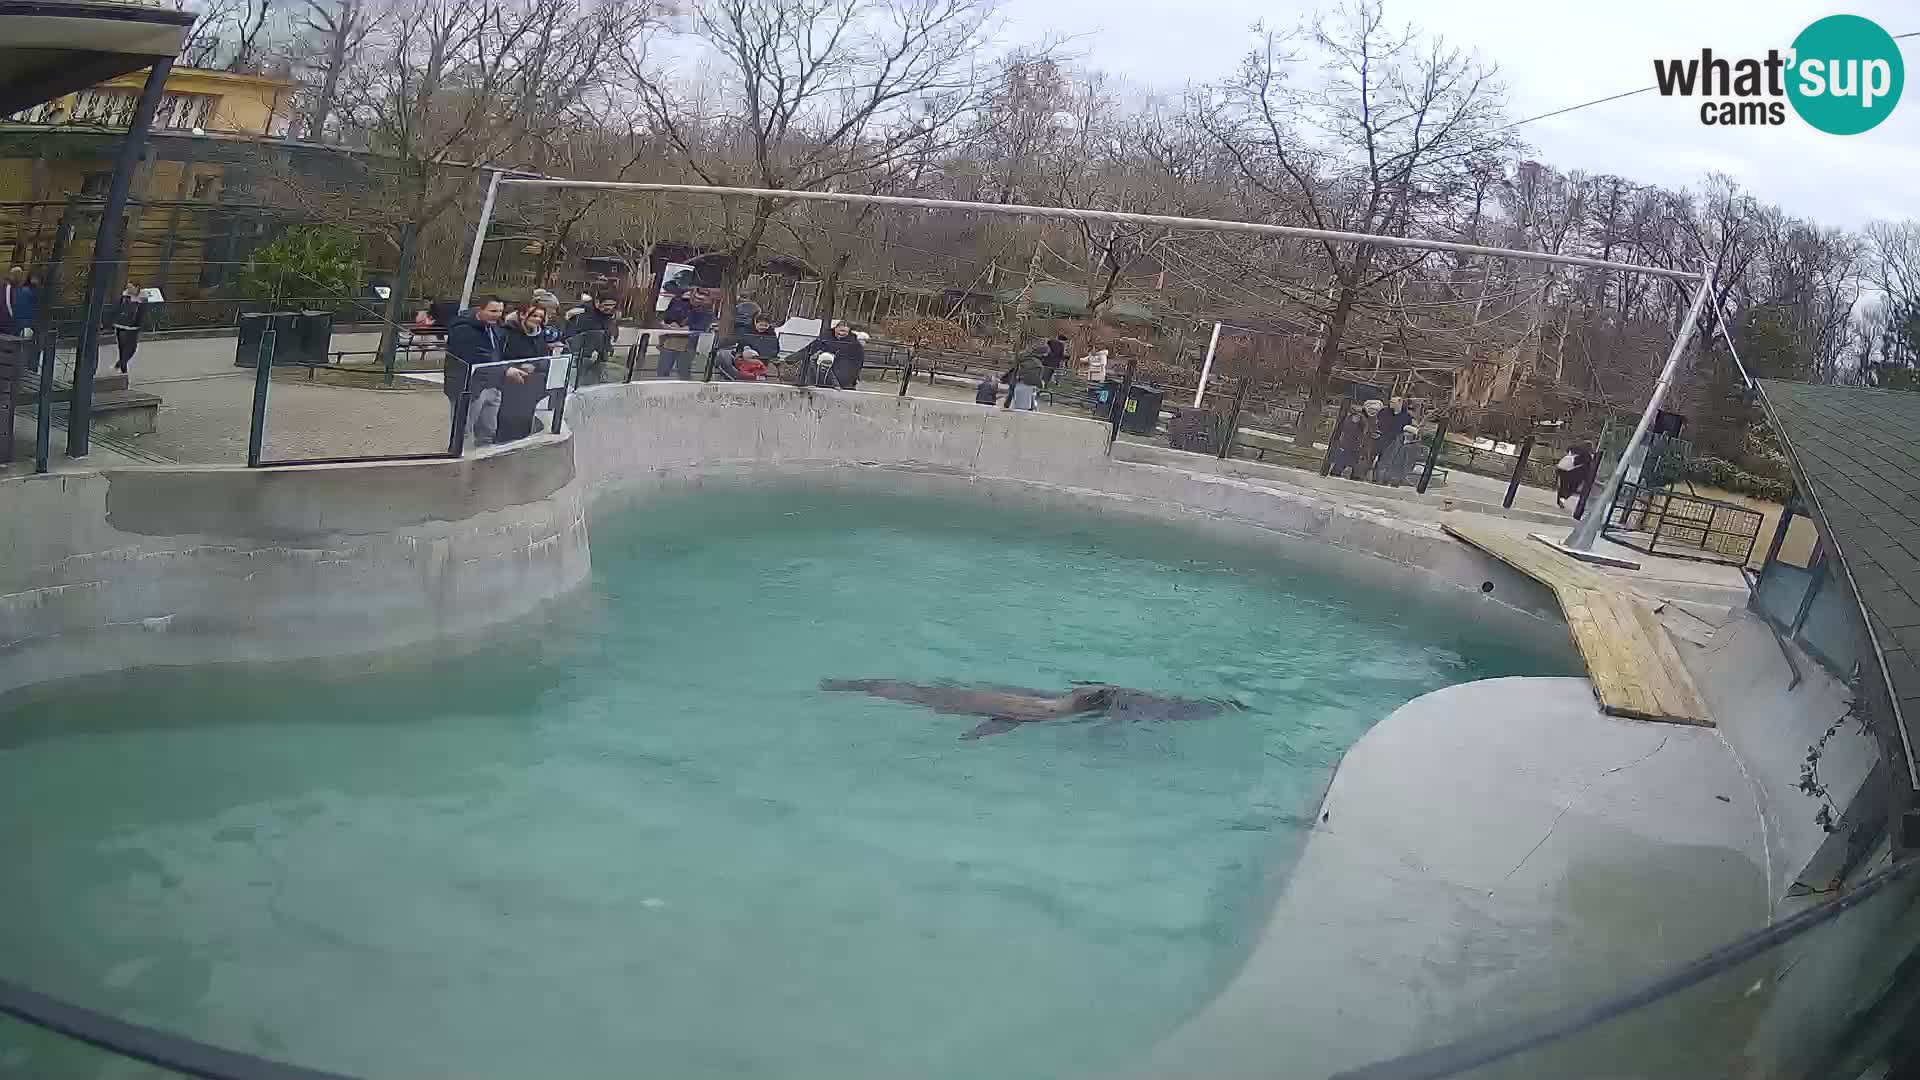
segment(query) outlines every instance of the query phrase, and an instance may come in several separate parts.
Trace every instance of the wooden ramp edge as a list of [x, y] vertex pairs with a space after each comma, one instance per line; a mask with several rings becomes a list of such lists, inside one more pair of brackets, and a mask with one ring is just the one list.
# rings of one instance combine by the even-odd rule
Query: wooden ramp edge
[[1607, 714], [1633, 719], [1700, 726], [1715, 725], [1674, 643], [1651, 609], [1625, 586], [1531, 538], [1469, 525], [1446, 524], [1443, 531], [1549, 586], [1558, 599], [1600, 705]]

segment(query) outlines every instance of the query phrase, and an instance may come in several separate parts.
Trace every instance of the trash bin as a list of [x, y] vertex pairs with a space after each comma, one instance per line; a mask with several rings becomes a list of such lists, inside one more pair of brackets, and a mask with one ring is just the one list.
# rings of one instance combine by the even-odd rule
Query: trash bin
[[234, 366], [252, 368], [256, 363], [260, 342], [269, 319], [268, 312], [245, 312], [239, 315]]
[[1089, 385], [1089, 407], [1094, 417], [1112, 420], [1112, 404], [1118, 397], [1124, 385], [1124, 378], [1110, 377], [1103, 382]]
[[300, 363], [318, 366], [327, 364], [331, 351], [331, 338], [334, 316], [332, 312], [326, 311], [307, 310], [299, 313], [295, 335], [298, 342], [297, 358]]
[[1121, 425], [1123, 430], [1131, 434], [1152, 435], [1157, 429], [1161, 406], [1165, 393], [1156, 387], [1144, 384], [1135, 384], [1131, 389], [1123, 410]]

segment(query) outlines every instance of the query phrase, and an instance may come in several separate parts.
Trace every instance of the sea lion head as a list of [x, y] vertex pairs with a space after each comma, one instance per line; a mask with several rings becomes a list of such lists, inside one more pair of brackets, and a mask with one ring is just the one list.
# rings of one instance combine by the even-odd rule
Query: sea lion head
[[1104, 684], [1078, 687], [1068, 697], [1069, 712], [1094, 712], [1109, 708], [1115, 701], [1119, 687]]

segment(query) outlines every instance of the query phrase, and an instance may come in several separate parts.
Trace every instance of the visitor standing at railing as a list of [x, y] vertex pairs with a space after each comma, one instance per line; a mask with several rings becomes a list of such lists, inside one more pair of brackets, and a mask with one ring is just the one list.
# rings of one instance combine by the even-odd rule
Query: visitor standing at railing
[[813, 384], [843, 389], [854, 389], [864, 365], [864, 345], [845, 320], [836, 320], [829, 331], [793, 354], [792, 358], [804, 365], [813, 365]]
[[1383, 466], [1389, 452], [1400, 443], [1402, 434], [1413, 421], [1413, 414], [1403, 397], [1396, 396], [1391, 398], [1376, 420], [1377, 429], [1374, 480], [1379, 483], [1390, 483]]
[[37, 303], [37, 287], [26, 269], [16, 266], [11, 268], [6, 284], [0, 290], [0, 332], [26, 338], [33, 337], [33, 324]]
[[1360, 402], [1347, 405], [1346, 415], [1339, 423], [1333, 437], [1330, 476], [1345, 476], [1357, 479], [1362, 475], [1357, 471], [1365, 448], [1371, 444], [1371, 421]]
[[657, 375], [661, 378], [691, 378], [692, 345], [686, 331], [691, 314], [691, 303], [684, 290], [674, 294], [661, 316], [662, 325], [668, 332], [660, 337]]
[[600, 382], [601, 366], [610, 356], [619, 331], [618, 299], [611, 294], [601, 293], [594, 298], [592, 306], [581, 311], [572, 318], [562, 340], [567, 342], [582, 337], [588, 348], [578, 353], [582, 366], [579, 382], [584, 385]]
[[779, 338], [769, 316], [756, 312], [750, 316], [748, 326], [724, 347], [715, 351], [715, 370], [722, 378], [730, 380], [757, 381], [759, 374], [749, 377], [740, 370], [739, 363], [750, 358], [761, 362], [758, 373], [764, 373], [766, 363], [778, 358], [780, 350]]
[[111, 324], [115, 332], [119, 358], [116, 367], [117, 371], [124, 374], [129, 373], [131, 361], [137, 349], [140, 334], [143, 328], [148, 306], [141, 289], [136, 283], [128, 281], [110, 313]]
[[467, 395], [466, 433], [478, 444], [489, 443], [494, 437], [501, 397], [496, 380], [500, 378], [495, 368], [475, 368], [503, 359], [504, 335], [500, 325], [505, 313], [504, 303], [497, 297], [487, 297], [455, 318], [448, 334], [443, 372], [443, 390], [448, 399], [451, 417], [459, 418], [461, 396]]
[[547, 396], [546, 377], [552, 353], [552, 342], [546, 333], [546, 309], [534, 302], [522, 307], [513, 326], [505, 331], [502, 359], [528, 361], [501, 369], [500, 401], [493, 442], [502, 443], [530, 436], [537, 428], [535, 409]]

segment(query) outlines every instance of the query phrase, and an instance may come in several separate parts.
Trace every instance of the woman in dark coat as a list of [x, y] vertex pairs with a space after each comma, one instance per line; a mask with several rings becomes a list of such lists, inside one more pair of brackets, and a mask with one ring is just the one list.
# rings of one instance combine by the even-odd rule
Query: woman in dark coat
[[830, 385], [842, 389], [854, 389], [864, 364], [863, 344], [845, 320], [837, 320], [827, 333], [796, 352], [789, 358], [812, 364], [820, 353], [830, 353], [833, 357], [830, 368], [821, 370], [812, 381], [817, 385]]
[[546, 311], [540, 304], [530, 304], [520, 310], [517, 322], [507, 330], [502, 359], [528, 361], [503, 369], [500, 383], [501, 399], [495, 431], [495, 444], [527, 437], [534, 432], [536, 423], [534, 413], [537, 406], [549, 393], [546, 387], [552, 344], [546, 333]]

